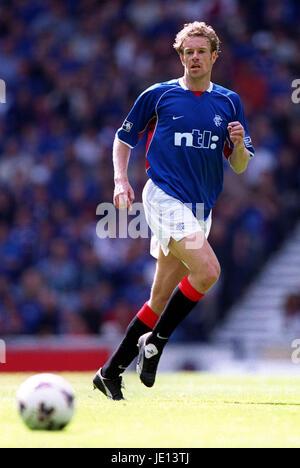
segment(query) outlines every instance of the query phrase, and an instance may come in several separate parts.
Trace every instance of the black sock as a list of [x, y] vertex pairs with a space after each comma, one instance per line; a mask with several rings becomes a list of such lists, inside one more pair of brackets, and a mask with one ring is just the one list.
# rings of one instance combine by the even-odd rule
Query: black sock
[[166, 344], [169, 338], [176, 328], [191, 311], [196, 305], [198, 301], [194, 301], [185, 296], [182, 292], [178, 285], [172, 295], [170, 299], [159, 319], [153, 329], [152, 334], [148, 337], [147, 343], [152, 343], [161, 351]]
[[116, 350], [110, 358], [104, 365], [102, 368], [102, 376], [106, 378], [113, 379], [118, 377], [130, 364], [138, 354], [138, 349], [137, 345], [139, 337], [148, 332], [152, 329], [146, 325], [136, 316], [130, 323], [126, 331], [126, 333], [122, 341]]

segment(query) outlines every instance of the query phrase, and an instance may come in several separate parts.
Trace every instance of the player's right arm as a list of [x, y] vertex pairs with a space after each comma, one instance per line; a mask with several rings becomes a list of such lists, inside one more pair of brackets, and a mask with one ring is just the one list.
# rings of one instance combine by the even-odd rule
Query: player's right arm
[[113, 147], [113, 155], [114, 177], [114, 194], [113, 201], [115, 206], [119, 209], [131, 208], [132, 203], [135, 197], [133, 189], [129, 183], [127, 173], [129, 158], [130, 158], [131, 148], [121, 141], [119, 139], [117, 135], [115, 136]]
[[139, 140], [140, 136], [146, 128], [150, 120], [155, 114], [155, 107], [157, 99], [156, 86], [154, 85], [142, 93], [135, 102], [130, 112], [123, 123], [122, 127], [118, 129], [114, 140], [113, 149], [114, 180], [115, 184], [114, 195], [114, 205], [120, 209], [130, 208], [134, 199], [134, 192], [128, 180], [127, 171], [131, 150], [135, 147]]

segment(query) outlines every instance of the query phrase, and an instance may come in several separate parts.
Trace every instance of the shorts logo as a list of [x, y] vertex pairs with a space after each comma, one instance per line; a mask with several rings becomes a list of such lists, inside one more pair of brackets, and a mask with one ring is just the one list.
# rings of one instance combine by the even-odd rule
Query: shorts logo
[[133, 125], [133, 123], [129, 122], [130, 121], [125, 120], [122, 126], [122, 129], [127, 132], [130, 132]]
[[184, 222], [181, 222], [176, 225], [176, 230], [181, 231], [181, 232], [184, 231]]

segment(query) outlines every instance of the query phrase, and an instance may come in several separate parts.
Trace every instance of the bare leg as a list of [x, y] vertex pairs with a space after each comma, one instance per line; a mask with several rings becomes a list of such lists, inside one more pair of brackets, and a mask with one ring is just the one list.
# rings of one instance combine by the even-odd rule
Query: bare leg
[[[178, 242], [173, 239], [170, 240], [169, 247], [170, 252], [179, 260], [189, 266], [189, 280], [191, 284], [195, 289], [204, 294], [213, 286], [218, 279], [220, 274], [220, 265], [214, 252], [209, 243], [202, 232], [197, 232], [184, 238]], [[190, 248], [191, 245], [200, 247], [197, 248]]]
[[[152, 387], [154, 383], [159, 360], [164, 348], [173, 332], [182, 321], [191, 311], [204, 294], [209, 290], [218, 279], [220, 272], [220, 268], [219, 263], [211, 247], [202, 232], [197, 232], [179, 241], [171, 240], [169, 244], [169, 250], [180, 262], [184, 262], [188, 267], [189, 271], [188, 277], [183, 279], [173, 292], [159, 319], [153, 328], [152, 332], [148, 332], [139, 338], [139, 355], [137, 365], [137, 371], [142, 382], [148, 387]], [[175, 260], [172, 259], [172, 264], [175, 265]]]
[[150, 299], [148, 303], [150, 307], [157, 315], [161, 315], [171, 295], [175, 288], [180, 282], [189, 272], [189, 271], [182, 262], [171, 253], [165, 256], [160, 247], [156, 268], [156, 270], [152, 287]]

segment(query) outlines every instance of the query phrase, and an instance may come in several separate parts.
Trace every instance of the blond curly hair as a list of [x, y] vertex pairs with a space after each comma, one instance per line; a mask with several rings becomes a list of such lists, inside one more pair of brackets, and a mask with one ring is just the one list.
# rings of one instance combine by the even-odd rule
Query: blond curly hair
[[211, 52], [217, 51], [219, 54], [220, 46], [220, 41], [216, 33], [212, 27], [204, 22], [194, 21], [194, 22], [185, 24], [183, 29], [177, 33], [173, 46], [178, 53], [179, 54], [183, 54], [183, 44], [184, 40], [188, 37], [204, 37], [208, 39], [210, 43], [211, 47]]

